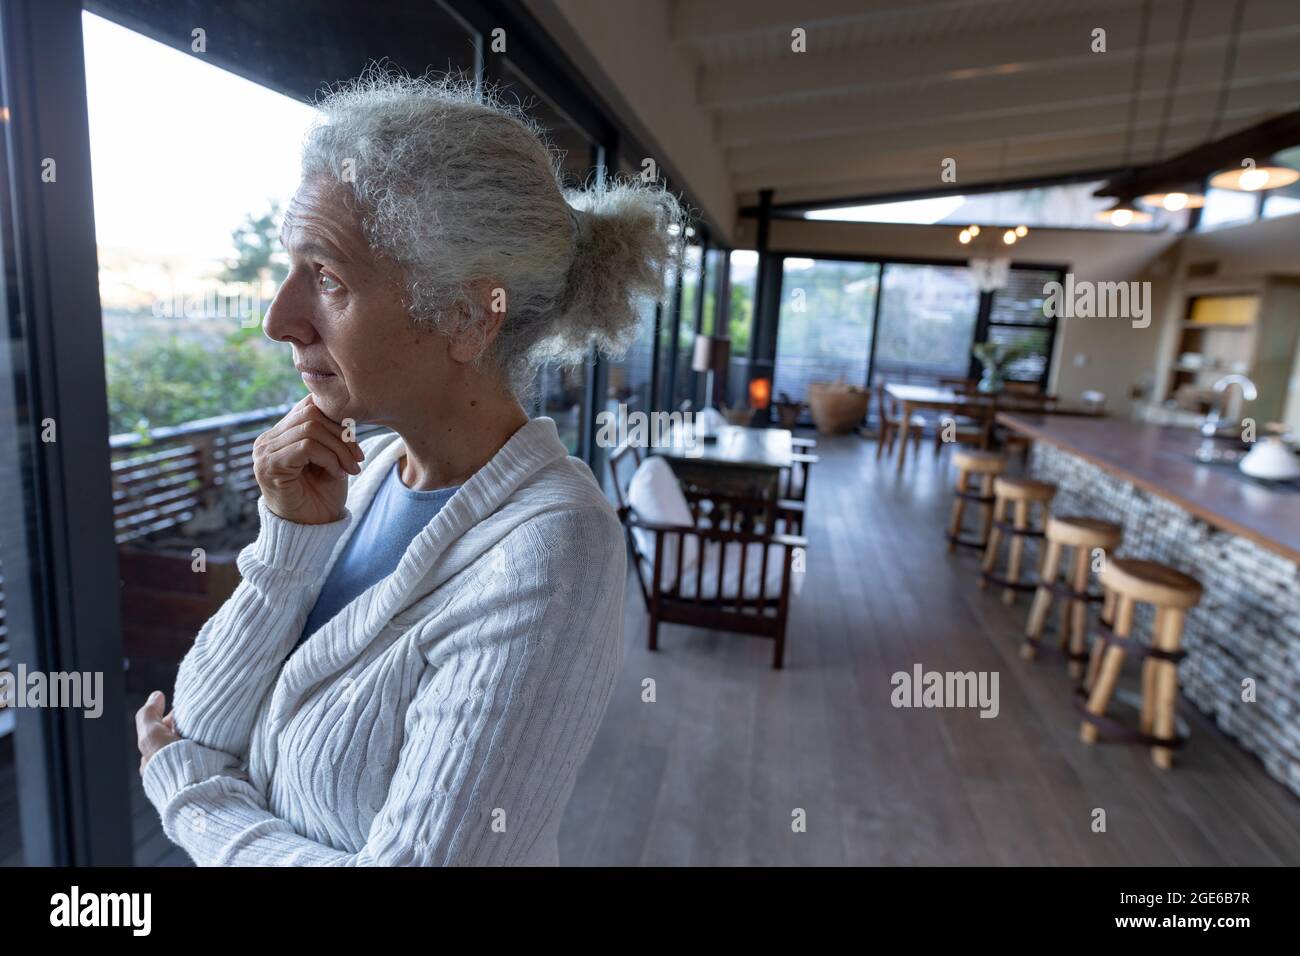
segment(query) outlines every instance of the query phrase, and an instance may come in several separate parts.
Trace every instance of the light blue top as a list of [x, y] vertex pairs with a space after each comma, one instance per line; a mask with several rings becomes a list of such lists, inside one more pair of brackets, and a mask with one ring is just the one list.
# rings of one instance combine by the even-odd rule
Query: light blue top
[[460, 486], [425, 491], [409, 489], [400, 479], [400, 458], [386, 477], [327, 577], [294, 650], [358, 596], [394, 571], [412, 541], [433, 519]]

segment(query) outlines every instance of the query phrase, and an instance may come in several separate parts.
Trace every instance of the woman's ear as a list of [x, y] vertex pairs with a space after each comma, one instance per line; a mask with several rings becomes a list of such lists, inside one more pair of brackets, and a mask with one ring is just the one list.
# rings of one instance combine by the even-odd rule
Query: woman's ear
[[491, 346], [508, 314], [508, 303], [504, 283], [494, 277], [483, 277], [467, 283], [464, 288], [464, 299], [457, 304], [456, 308], [461, 311], [462, 319], [477, 314], [478, 322], [456, 323], [463, 331], [450, 338], [449, 356], [462, 365], [471, 362]]

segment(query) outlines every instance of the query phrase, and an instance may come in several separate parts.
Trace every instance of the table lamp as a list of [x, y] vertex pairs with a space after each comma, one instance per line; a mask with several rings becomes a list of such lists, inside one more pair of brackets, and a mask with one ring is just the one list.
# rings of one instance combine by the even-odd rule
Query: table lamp
[[716, 373], [721, 372], [724, 377], [729, 363], [730, 341], [726, 338], [702, 335], [697, 335], [695, 339], [691, 367], [693, 371], [706, 373], [706, 394], [705, 407], [699, 411], [700, 423], [700, 437], [707, 439], [716, 437], [717, 432], [725, 423], [725, 419], [715, 406], [717, 395], [715, 387]]

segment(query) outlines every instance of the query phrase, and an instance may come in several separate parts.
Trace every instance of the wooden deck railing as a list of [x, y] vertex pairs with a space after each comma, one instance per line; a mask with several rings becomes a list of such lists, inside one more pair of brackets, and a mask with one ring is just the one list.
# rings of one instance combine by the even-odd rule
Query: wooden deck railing
[[[200, 506], [215, 504], [222, 496], [233, 495], [242, 500], [255, 500], [260, 493], [252, 469], [251, 450], [256, 437], [293, 407], [286, 405], [200, 420], [150, 431], [147, 438], [131, 433], [110, 438], [115, 533], [118, 544], [170, 530], [189, 520]], [[358, 440], [382, 427], [364, 424], [357, 429]]]
[[[251, 450], [256, 437], [293, 407], [288, 404], [153, 429], [146, 435], [131, 433], [110, 437], [112, 495], [116, 542], [120, 544], [175, 529], [192, 518], [199, 507], [217, 503], [223, 495], [232, 494], [243, 500], [255, 500], [260, 493], [252, 468]], [[0, 577], [0, 670], [10, 670], [11, 661], [4, 608], [3, 577]], [[364, 425], [357, 427], [357, 439], [380, 430], [382, 426]]]

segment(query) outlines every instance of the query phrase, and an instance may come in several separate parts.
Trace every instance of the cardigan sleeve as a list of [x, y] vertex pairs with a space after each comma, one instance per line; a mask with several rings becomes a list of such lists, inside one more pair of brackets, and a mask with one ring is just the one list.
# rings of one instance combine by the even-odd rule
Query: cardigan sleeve
[[[611, 509], [592, 508], [551, 513], [522, 525], [478, 562], [480, 578], [464, 583], [463, 610], [452, 613], [445, 631], [429, 618], [437, 638], [426, 650], [427, 669], [404, 718], [404, 741], [385, 801], [372, 819], [366, 842], [355, 854], [310, 840], [270, 812], [263, 796], [240, 771], [236, 758], [191, 740], [174, 741], [157, 752], [146, 765], [144, 783], [169, 839], [185, 848], [199, 865], [508, 865], [535, 860], [539, 838], [558, 821], [606, 709], [623, 660], [622, 617], [627, 562], [620, 526]], [[500, 596], [486, 610], [475, 597], [487, 592]]]
[[353, 517], [349, 509], [339, 521], [311, 526], [283, 519], [269, 510], [264, 498], [259, 497], [260, 530], [257, 539], [241, 551], [236, 562], [243, 578], [231, 596], [203, 626], [179, 666], [172, 703], [178, 734], [199, 743], [238, 756], [247, 755], [257, 707], [274, 683], [282, 662], [299, 636], [317, 592], [320, 570]]
[[[232, 595], [204, 625], [179, 666], [172, 703], [177, 731], [183, 737], [237, 757], [247, 757], [258, 706], [273, 686], [285, 658], [296, 644], [319, 591], [321, 572], [341, 536], [355, 519], [349, 506], [342, 518], [332, 523], [309, 525], [283, 519], [270, 510], [263, 496], [257, 502], [260, 521], [259, 536], [241, 552], [236, 560], [242, 579]], [[362, 464], [363, 473], [383, 435], [369, 437], [360, 444], [367, 455]], [[349, 501], [357, 476], [349, 476]]]

